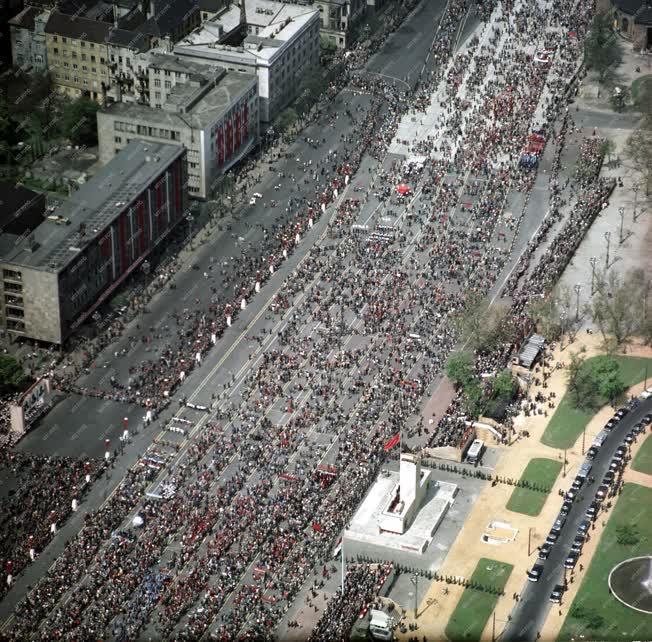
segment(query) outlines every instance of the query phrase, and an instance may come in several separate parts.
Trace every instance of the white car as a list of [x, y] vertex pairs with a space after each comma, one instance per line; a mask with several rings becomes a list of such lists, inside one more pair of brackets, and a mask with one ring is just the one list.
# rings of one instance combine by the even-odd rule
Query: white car
[[652, 397], [652, 387], [649, 387], [640, 394], [640, 398], [644, 400], [648, 399]]
[[254, 197], [259, 199], [262, 198], [262, 194], [257, 192], [253, 194]]
[[251, 197], [249, 203], [251, 205], [255, 205], [257, 201], [255, 197]]

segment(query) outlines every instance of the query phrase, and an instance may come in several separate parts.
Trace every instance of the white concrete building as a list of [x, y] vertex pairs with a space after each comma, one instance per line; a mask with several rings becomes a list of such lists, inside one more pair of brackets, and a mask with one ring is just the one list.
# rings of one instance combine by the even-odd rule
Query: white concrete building
[[100, 162], [107, 163], [133, 139], [139, 139], [178, 144], [187, 148], [188, 190], [191, 197], [208, 199], [219, 177], [252, 149], [258, 138], [258, 114], [257, 81], [255, 76], [234, 72], [228, 72], [222, 68], [177, 59], [173, 56], [160, 55], [153, 57], [150, 75], [151, 106], [132, 103], [115, 103], [97, 113]]
[[50, 10], [38, 7], [26, 6], [20, 13], [9, 20], [9, 25], [11, 42], [12, 62], [14, 67], [19, 68], [28, 73], [44, 73], [47, 69], [47, 55], [46, 38], [44, 29], [50, 14]]
[[304, 78], [319, 66], [319, 33], [320, 23], [319, 12], [315, 7], [281, 3], [268, 0], [248, 0], [244, 6], [233, 3], [218, 12], [213, 17], [174, 46], [174, 54], [199, 62], [210, 63], [224, 67], [228, 70], [252, 73], [257, 76], [260, 105], [260, 120], [266, 122], [272, 121], [281, 110], [296, 97]]

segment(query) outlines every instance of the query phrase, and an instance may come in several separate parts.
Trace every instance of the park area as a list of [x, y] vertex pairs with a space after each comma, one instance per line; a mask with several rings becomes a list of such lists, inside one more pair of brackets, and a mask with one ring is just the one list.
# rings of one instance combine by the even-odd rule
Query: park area
[[506, 506], [508, 510], [532, 516], [539, 515], [562, 467], [562, 462], [545, 458], [536, 458], [529, 461], [520, 479], [521, 486], [514, 489]]
[[[541, 439], [542, 443], [554, 448], [567, 449], [572, 447], [599, 408], [609, 403], [608, 399], [598, 397], [593, 407], [576, 407], [572, 396], [567, 391], [561, 400], [546, 429]], [[612, 358], [618, 364], [620, 377], [624, 386], [628, 388], [645, 380], [647, 370], [652, 376], [652, 359], [617, 355]], [[585, 365], [589, 366], [601, 356], [586, 358]]]
[[638, 472], [641, 472], [652, 476], [652, 437], [647, 437], [641, 446], [632, 463], [632, 469]]
[[652, 530], [652, 512], [648, 509], [652, 504], [652, 489], [631, 483], [625, 485], [605, 529], [580, 588], [557, 638], [560, 642], [573, 639], [640, 640], [652, 638], [652, 617], [648, 614], [638, 612], [624, 605], [611, 595], [608, 585], [608, 576], [615, 565], [629, 558], [650, 554], [650, 534]]
[[446, 637], [452, 642], [480, 640], [484, 629], [509, 578], [513, 567], [512, 565], [481, 557], [470, 579], [471, 587], [465, 588], [457, 605], [449, 620], [445, 632]]

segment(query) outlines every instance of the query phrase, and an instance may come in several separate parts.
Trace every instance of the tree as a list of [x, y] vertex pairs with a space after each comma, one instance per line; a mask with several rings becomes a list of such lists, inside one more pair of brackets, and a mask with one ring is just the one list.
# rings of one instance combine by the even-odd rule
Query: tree
[[17, 360], [13, 356], [5, 354], [0, 354], [0, 389], [3, 393], [14, 392], [21, 389], [27, 380], [26, 376]]
[[462, 402], [462, 404], [465, 414], [471, 417], [476, 418], [482, 414], [484, 407], [484, 394], [480, 382], [476, 379], [467, 384], [464, 390], [464, 396]]
[[627, 139], [624, 151], [624, 156], [628, 159], [635, 170], [640, 173], [643, 178], [644, 189], [646, 197], [650, 197], [652, 190], [652, 121], [648, 125], [648, 120], [644, 119], [643, 124], [633, 131]]
[[489, 300], [478, 295], [471, 295], [467, 301], [465, 307], [456, 319], [456, 325], [463, 342], [468, 344], [474, 351], [489, 352], [495, 349], [511, 335], [508, 326], [508, 308], [503, 305], [491, 305]]
[[601, 355], [586, 361], [583, 367], [589, 370], [591, 380], [594, 384], [595, 388], [600, 396], [614, 404], [623, 394], [626, 389], [626, 386], [622, 377], [618, 361], [611, 356], [605, 355]]
[[446, 373], [449, 379], [457, 386], [465, 386], [470, 383], [474, 376], [474, 359], [472, 353], [465, 351], [457, 351], [450, 355], [446, 363]]
[[96, 114], [99, 108], [98, 104], [85, 96], [81, 96], [75, 100], [64, 105], [62, 117], [63, 132], [71, 141], [75, 145], [93, 146], [97, 145], [97, 121]]
[[606, 277], [602, 272], [596, 273], [596, 291], [592, 300], [588, 307], [589, 314], [601, 333], [604, 341], [608, 342], [610, 338], [614, 340], [615, 345], [620, 348], [627, 344], [636, 330], [640, 325], [640, 293], [641, 284], [637, 277], [631, 271], [621, 283], [618, 273], [612, 270]]
[[591, 27], [585, 39], [584, 48], [584, 58], [587, 69], [595, 71], [600, 82], [604, 83], [608, 76], [610, 71], [622, 61], [622, 46], [612, 27], [610, 16], [606, 13], [597, 13], [592, 20]]
[[275, 127], [282, 133], [286, 131], [295, 124], [298, 118], [298, 115], [295, 109], [291, 107], [288, 107], [280, 113], [276, 120]]
[[613, 140], [605, 138], [602, 143], [600, 148], [602, 153], [603, 157], [607, 158], [607, 165], [610, 165], [612, 161], [611, 158], [613, 154], [614, 154], [616, 150], [616, 146]]
[[492, 379], [492, 396], [495, 398], [506, 401], [510, 401], [513, 399], [516, 389], [516, 383], [511, 371], [509, 369], [505, 369]]
[[593, 381], [589, 370], [585, 368], [586, 358], [581, 352], [570, 353], [570, 360], [566, 375], [567, 381], [567, 389], [573, 404], [576, 408], [580, 408], [587, 409], [595, 407], [597, 398], [597, 391]]
[[553, 294], [540, 299], [532, 300], [528, 305], [528, 313], [530, 317], [537, 325], [541, 333], [550, 341], [554, 341], [559, 338], [562, 332], [561, 311], [558, 298]]

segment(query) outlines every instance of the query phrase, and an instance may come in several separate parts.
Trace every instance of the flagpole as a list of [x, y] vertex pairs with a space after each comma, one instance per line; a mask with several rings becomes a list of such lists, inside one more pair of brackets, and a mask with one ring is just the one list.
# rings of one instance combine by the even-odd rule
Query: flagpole
[[344, 541], [344, 534], [342, 535], [341, 548], [341, 594], [343, 599], [344, 593], [345, 571]]

